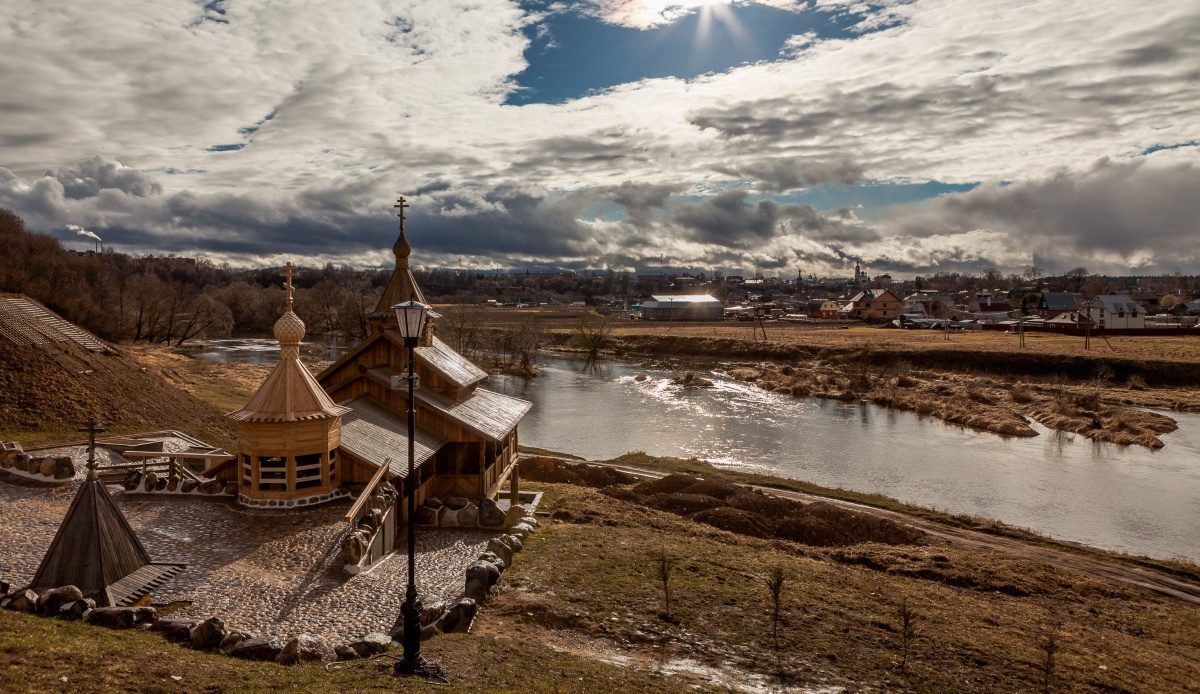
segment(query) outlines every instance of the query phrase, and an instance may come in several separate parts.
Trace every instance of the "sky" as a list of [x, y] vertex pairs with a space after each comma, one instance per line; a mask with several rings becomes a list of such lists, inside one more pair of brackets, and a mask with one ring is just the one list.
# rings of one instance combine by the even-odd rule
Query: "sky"
[[741, 274], [845, 276], [858, 258], [869, 272], [903, 277], [940, 272], [1022, 272], [1032, 264], [1055, 274], [1080, 266], [1105, 274], [1200, 273], [1200, 5], [1193, 0], [814, 0], [700, 1], [316, 0], [0, 0], [0, 204], [77, 249], [92, 246], [74, 227], [90, 230], [118, 251], [203, 257], [241, 267], [284, 263], [388, 266], [396, 232], [395, 199], [405, 195], [414, 264], [424, 267], [610, 269], [676, 268]]

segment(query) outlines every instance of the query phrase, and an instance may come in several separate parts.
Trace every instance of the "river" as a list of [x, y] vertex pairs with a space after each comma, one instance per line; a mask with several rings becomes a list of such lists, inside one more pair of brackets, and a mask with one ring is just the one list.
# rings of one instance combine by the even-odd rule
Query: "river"
[[[768, 392], [717, 374], [704, 374], [715, 383], [711, 389], [686, 389], [669, 382], [677, 373], [620, 362], [601, 362], [590, 368], [580, 360], [552, 357], [540, 360], [543, 375], [533, 380], [494, 375], [490, 388], [533, 401], [534, 407], [520, 425], [520, 443], [603, 461], [637, 449], [655, 455], [702, 458], [717, 466], [809, 481], [821, 485], [884, 494], [907, 503], [995, 519], [1057, 538], [1108, 549], [1161, 558], [1181, 556], [1200, 562], [1200, 414], [1172, 413], [1180, 429], [1161, 437], [1166, 445], [1161, 451], [1103, 443], [1031, 424], [1040, 435], [1032, 438], [1003, 437], [865, 403], [796, 398]], [[219, 340], [197, 358], [267, 364], [278, 360], [278, 346], [273, 340]], [[329, 359], [338, 357], [346, 345], [334, 342]]]
[[575, 359], [543, 359], [541, 377], [529, 381], [505, 376], [492, 377], [493, 389], [533, 401], [534, 407], [520, 427], [521, 444], [602, 460], [640, 449], [650, 454], [702, 458], [716, 465], [890, 496], [906, 503], [992, 518], [1057, 538], [1103, 548], [1161, 558], [1181, 556], [1200, 561], [1200, 415], [1172, 413], [1180, 429], [1162, 437], [1166, 447], [1158, 451], [1097, 442], [1032, 424], [1040, 435], [1033, 438], [1004, 437], [946, 424], [939, 420], [867, 404], [778, 395], [716, 374], [704, 374], [715, 382], [712, 389], [686, 389], [669, 382], [677, 373], [606, 361], [591, 369]]

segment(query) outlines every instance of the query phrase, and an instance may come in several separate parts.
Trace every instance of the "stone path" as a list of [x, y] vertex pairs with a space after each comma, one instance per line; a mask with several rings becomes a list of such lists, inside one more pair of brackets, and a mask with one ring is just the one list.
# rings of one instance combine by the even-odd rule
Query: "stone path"
[[[185, 600], [192, 603], [173, 616], [204, 618], [219, 615], [230, 628], [281, 637], [307, 633], [339, 641], [355, 638], [374, 631], [388, 631], [398, 616], [407, 580], [405, 552], [396, 552], [365, 574], [350, 576], [341, 571], [339, 541], [347, 526], [342, 520], [351, 502], [345, 499], [312, 509], [282, 512], [241, 509], [229, 498], [128, 496], [115, 485], [108, 489], [155, 561], [174, 560], [189, 564], [186, 571], [153, 593], [154, 604]], [[0, 479], [0, 515], [5, 530], [0, 536], [0, 577], [17, 586], [30, 581], [76, 491], [78, 483], [55, 488], [10, 483]], [[466, 566], [485, 549], [490, 532], [463, 530], [418, 530], [417, 578], [420, 595], [451, 600], [462, 593]], [[41, 453], [74, 456], [83, 478], [86, 447]]]

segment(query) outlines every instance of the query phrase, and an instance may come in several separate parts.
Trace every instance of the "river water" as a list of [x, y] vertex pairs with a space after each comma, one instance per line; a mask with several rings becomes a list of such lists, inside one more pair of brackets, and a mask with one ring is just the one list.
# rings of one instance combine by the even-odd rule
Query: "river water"
[[544, 359], [541, 377], [529, 381], [501, 376], [491, 378], [493, 389], [533, 401], [534, 408], [521, 424], [520, 443], [599, 460], [638, 450], [652, 454], [702, 458], [721, 466], [891, 496], [904, 502], [951, 512], [985, 516], [1064, 540], [1159, 558], [1181, 556], [1200, 561], [1200, 415], [1172, 413], [1180, 429], [1162, 437], [1167, 447], [1158, 451], [1103, 443], [1033, 425], [1040, 435], [1033, 438], [1008, 438], [942, 423], [938, 420], [867, 404], [778, 395], [716, 374], [704, 374], [716, 383], [712, 389], [686, 389], [669, 382], [676, 373], [605, 361], [592, 368], [572, 359]]
[[[702, 458], [720, 466], [890, 496], [906, 503], [996, 519], [1057, 538], [1108, 549], [1161, 558], [1181, 556], [1200, 562], [1200, 414], [1171, 413], [1180, 429], [1161, 437], [1167, 446], [1159, 451], [1108, 444], [1032, 425], [1041, 435], [1031, 438], [1007, 438], [869, 404], [797, 398], [767, 392], [717, 374], [704, 374], [716, 384], [711, 389], [685, 389], [669, 382], [677, 373], [620, 362], [600, 362], [591, 368], [578, 359], [545, 358], [539, 379], [492, 376], [490, 388], [533, 401], [534, 407], [520, 425], [520, 443], [603, 461], [637, 449], [655, 455]], [[244, 339], [214, 342], [196, 358], [270, 365], [278, 360], [278, 346], [274, 340]], [[334, 341], [326, 358], [338, 358], [346, 346]], [[305, 353], [321, 351], [320, 343], [305, 344]]]

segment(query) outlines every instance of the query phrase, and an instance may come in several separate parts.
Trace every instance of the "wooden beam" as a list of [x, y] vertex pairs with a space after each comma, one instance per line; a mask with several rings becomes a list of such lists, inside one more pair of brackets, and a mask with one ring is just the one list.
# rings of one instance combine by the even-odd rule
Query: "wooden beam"
[[390, 457], [385, 459], [373, 478], [363, 490], [344, 518], [345, 522], [352, 523], [380, 481], [385, 478], [390, 466]]

